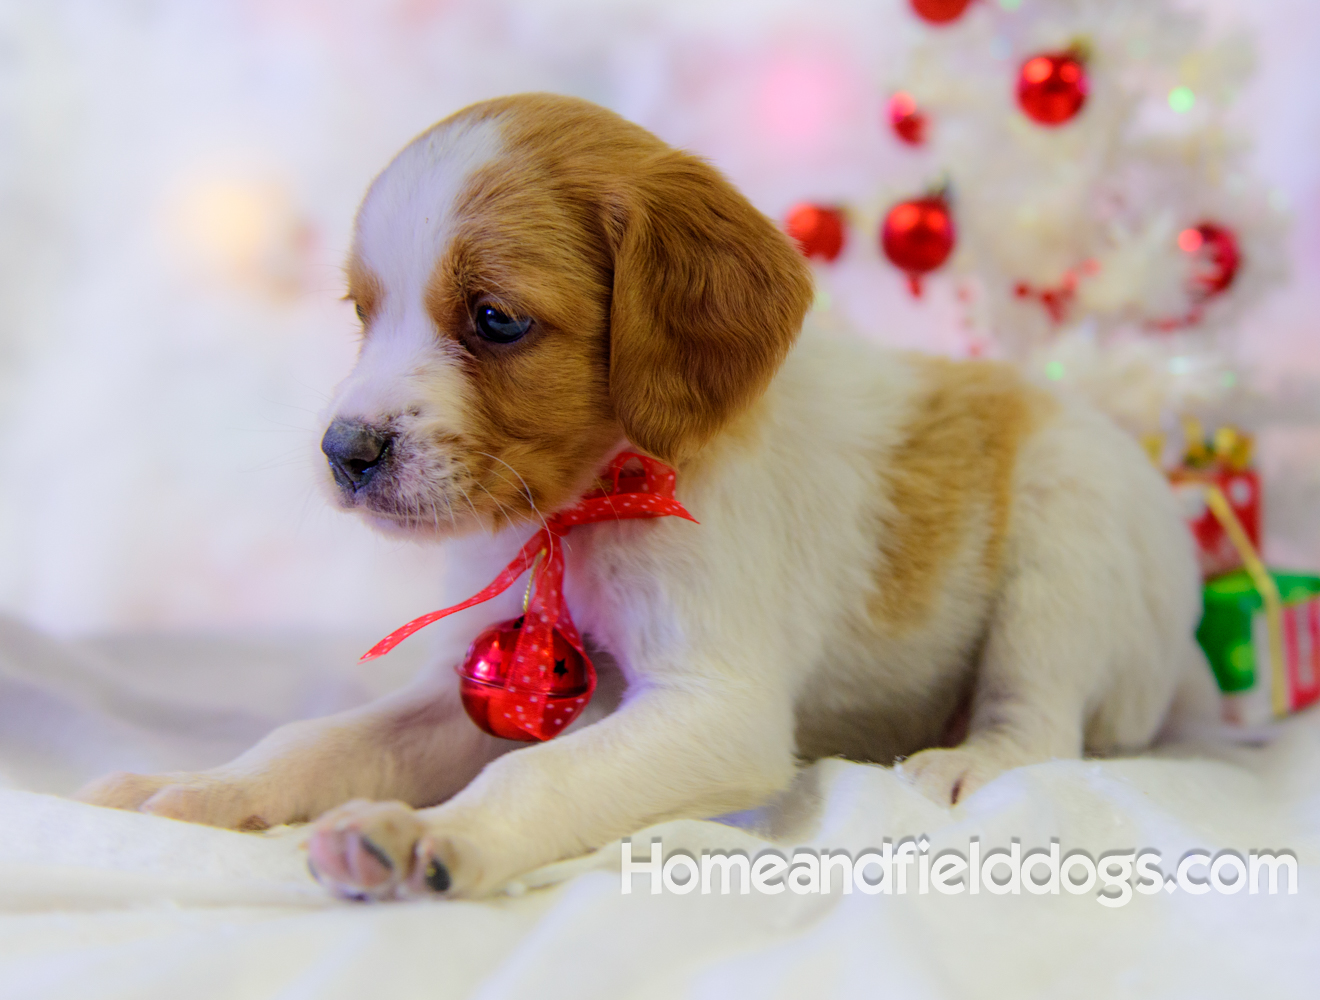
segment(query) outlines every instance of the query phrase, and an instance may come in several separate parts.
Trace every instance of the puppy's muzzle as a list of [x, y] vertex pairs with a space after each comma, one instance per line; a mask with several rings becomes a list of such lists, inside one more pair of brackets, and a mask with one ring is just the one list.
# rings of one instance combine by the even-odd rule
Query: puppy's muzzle
[[322, 440], [321, 446], [336, 482], [343, 489], [355, 493], [367, 487], [389, 454], [392, 437], [361, 422], [336, 419], [328, 428]]

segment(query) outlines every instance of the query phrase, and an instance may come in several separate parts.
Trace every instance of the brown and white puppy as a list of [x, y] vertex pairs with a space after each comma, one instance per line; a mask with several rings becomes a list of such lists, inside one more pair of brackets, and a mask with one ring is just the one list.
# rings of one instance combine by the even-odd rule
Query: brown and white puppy
[[[1007, 367], [912, 357], [801, 328], [812, 296], [810, 272], [785, 238], [711, 167], [605, 110], [575, 99], [532, 94], [476, 104], [441, 122], [408, 145], [371, 186], [357, 218], [348, 289], [364, 324], [360, 360], [337, 394], [324, 442], [338, 503], [393, 533], [460, 540], [450, 544], [456, 601], [483, 586], [547, 514], [572, 502], [619, 449], [637, 447], [679, 468], [678, 494], [701, 526], [670, 519], [585, 526], [572, 533], [565, 593], [577, 623], [627, 680], [617, 711], [544, 744], [518, 748], [482, 734], [463, 714], [452, 667], [465, 642], [406, 690], [358, 711], [283, 727], [230, 765], [200, 774], [112, 775], [83, 791], [87, 801], [242, 829], [318, 818], [309, 846], [318, 876], [341, 895], [381, 898], [424, 891], [478, 896], [541, 864], [578, 854], [665, 818], [710, 816], [760, 804], [789, 784], [800, 761], [833, 754], [892, 764], [938, 802], [952, 805], [1006, 769], [1053, 758], [1141, 749], [1156, 735], [1178, 692], [1203, 693], [1208, 679], [1192, 638], [1200, 591], [1190, 543], [1165, 484], [1134, 443], [1096, 413], [1027, 385]], [[445, 624], [465, 640], [512, 610], [495, 601]], [[937, 749], [950, 720], [969, 702], [965, 740]]]

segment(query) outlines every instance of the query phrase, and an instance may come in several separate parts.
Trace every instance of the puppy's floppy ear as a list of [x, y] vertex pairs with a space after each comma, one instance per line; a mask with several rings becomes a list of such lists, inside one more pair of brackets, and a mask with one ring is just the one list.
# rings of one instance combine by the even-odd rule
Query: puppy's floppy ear
[[614, 256], [610, 352], [610, 396], [615, 413], [631, 443], [666, 461], [676, 462], [691, 454], [763, 392], [794, 342], [813, 294], [809, 267], [784, 235], [711, 166], [688, 154], [667, 150], [636, 166], [639, 180], [610, 203], [606, 221]]

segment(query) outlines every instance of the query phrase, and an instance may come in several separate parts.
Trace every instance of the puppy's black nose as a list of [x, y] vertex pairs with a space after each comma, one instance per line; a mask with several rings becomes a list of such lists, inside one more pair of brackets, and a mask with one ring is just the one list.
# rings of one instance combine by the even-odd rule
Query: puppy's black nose
[[363, 488], [369, 483], [388, 452], [391, 439], [361, 422], [336, 419], [330, 426], [323, 437], [321, 446], [337, 483], [342, 487], [356, 491]]

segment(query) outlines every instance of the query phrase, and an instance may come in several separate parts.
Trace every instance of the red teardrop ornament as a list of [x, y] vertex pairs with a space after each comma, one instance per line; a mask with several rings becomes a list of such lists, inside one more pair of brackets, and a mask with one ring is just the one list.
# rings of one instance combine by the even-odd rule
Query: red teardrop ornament
[[1078, 114], [1085, 102], [1090, 87], [1084, 64], [1076, 51], [1037, 54], [1026, 60], [1020, 68], [1017, 86], [1017, 96], [1019, 104], [1025, 113], [1037, 123], [1048, 126], [1056, 126], [1066, 123]]
[[921, 277], [942, 265], [954, 248], [956, 235], [953, 220], [947, 204], [943, 197], [936, 195], [902, 202], [890, 209], [884, 221], [881, 237], [882, 249], [893, 264], [908, 274], [910, 288], [914, 295], [921, 295]]
[[1232, 283], [1241, 264], [1241, 253], [1235, 233], [1228, 228], [1212, 222], [1205, 222], [1180, 232], [1177, 244], [1184, 252], [1194, 256], [1194, 266], [1191, 278], [1191, 290], [1194, 298], [1204, 300], [1224, 292]]
[[890, 125], [897, 136], [905, 143], [915, 146], [921, 145], [925, 142], [926, 117], [918, 108], [912, 96], [906, 92], [898, 91], [890, 98], [887, 108]]
[[819, 258], [832, 263], [840, 254], [845, 241], [845, 222], [842, 212], [834, 208], [803, 202], [789, 211], [785, 221], [785, 227], [790, 238], [794, 240], [803, 254], [809, 258]]
[[911, 7], [917, 15], [928, 22], [936, 24], [943, 24], [951, 22], [959, 18], [970, 4], [971, 0], [911, 0]]
[[[494, 736], [511, 740], [534, 741], [541, 739], [521, 724], [529, 709], [522, 704], [526, 696], [519, 697], [505, 687], [524, 619], [520, 617], [496, 625], [482, 633], [472, 644], [462, 665], [456, 668], [461, 680], [461, 698], [468, 715], [479, 728]], [[545, 699], [544, 715], [548, 738], [559, 734], [584, 710], [595, 688], [596, 676], [591, 662], [569, 643], [556, 627], [553, 633], [553, 679], [550, 689], [537, 697]]]

